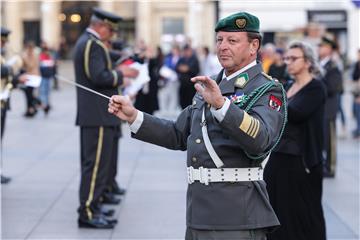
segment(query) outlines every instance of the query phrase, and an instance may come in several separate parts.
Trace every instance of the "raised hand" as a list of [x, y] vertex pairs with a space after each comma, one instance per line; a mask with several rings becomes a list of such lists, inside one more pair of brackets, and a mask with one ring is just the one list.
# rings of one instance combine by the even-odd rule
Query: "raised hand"
[[224, 97], [222, 95], [219, 87], [215, 81], [210, 78], [206, 76], [198, 76], [191, 79], [191, 81], [195, 83], [195, 88], [198, 93], [203, 97], [206, 102], [210, 104], [215, 108], [217, 109], [222, 107], [225, 101]]
[[133, 105], [129, 97], [127, 96], [113, 95], [110, 100], [108, 106], [108, 112], [115, 115], [116, 116], [122, 120], [126, 121], [130, 124], [132, 124], [135, 120], [138, 113], [138, 111]]

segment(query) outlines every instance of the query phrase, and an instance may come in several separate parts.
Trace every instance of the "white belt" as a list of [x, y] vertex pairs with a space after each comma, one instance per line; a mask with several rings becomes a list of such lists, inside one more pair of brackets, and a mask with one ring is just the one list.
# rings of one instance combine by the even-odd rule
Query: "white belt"
[[192, 166], [187, 168], [188, 182], [191, 185], [194, 181], [198, 181], [206, 185], [210, 182], [233, 182], [252, 181], [256, 181], [263, 180], [263, 167], [249, 168], [207, 168], [199, 167], [198, 169], [194, 169]]

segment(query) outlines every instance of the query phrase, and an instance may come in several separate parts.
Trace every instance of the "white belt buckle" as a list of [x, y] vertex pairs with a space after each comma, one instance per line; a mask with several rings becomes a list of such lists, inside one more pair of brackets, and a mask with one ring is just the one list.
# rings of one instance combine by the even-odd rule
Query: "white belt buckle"
[[191, 184], [194, 182], [193, 174], [194, 168], [191, 166], [187, 168], [188, 174], [188, 183]]
[[202, 183], [206, 185], [210, 184], [209, 183], [209, 179], [207, 175], [208, 170], [207, 168], [203, 168], [202, 166], [200, 167], [199, 168], [199, 172], [200, 180], [199, 178], [200, 183]]

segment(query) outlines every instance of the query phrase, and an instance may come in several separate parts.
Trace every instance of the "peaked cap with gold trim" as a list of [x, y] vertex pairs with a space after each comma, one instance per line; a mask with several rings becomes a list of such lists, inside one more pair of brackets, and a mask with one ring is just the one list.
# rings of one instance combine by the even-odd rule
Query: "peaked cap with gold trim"
[[95, 7], [94, 9], [93, 7], [93, 16], [94, 16], [99, 19], [106, 23], [110, 24], [112, 28], [116, 30], [117, 29], [119, 28], [119, 23], [122, 19], [121, 17], [114, 14]]
[[221, 31], [230, 32], [254, 32], [259, 33], [259, 28], [260, 24], [259, 19], [255, 16], [246, 12], [239, 12], [222, 19], [217, 23], [215, 28], [215, 32]]

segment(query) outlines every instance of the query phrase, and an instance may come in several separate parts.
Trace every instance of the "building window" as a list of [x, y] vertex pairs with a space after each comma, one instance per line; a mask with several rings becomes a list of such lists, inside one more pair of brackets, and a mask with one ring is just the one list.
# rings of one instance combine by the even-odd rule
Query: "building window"
[[162, 30], [163, 34], [170, 34], [174, 35], [179, 34], [183, 34], [184, 32], [184, 20], [181, 18], [175, 18], [167, 17], [163, 19], [163, 28]]
[[160, 40], [160, 44], [164, 54], [166, 54], [170, 52], [173, 44], [177, 44], [181, 46], [183, 45], [185, 41], [184, 26], [184, 19], [182, 18], [166, 17], [162, 19], [162, 34]]

